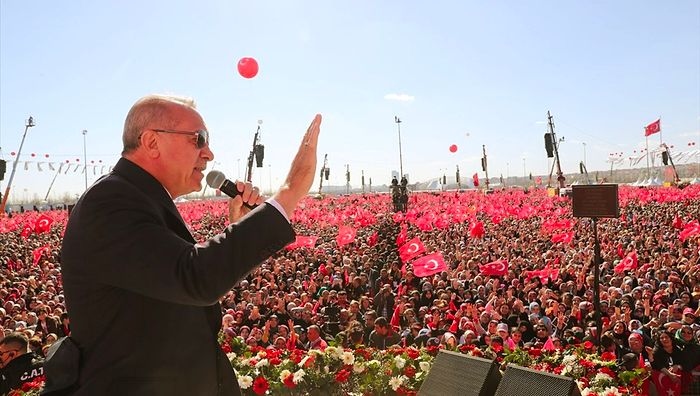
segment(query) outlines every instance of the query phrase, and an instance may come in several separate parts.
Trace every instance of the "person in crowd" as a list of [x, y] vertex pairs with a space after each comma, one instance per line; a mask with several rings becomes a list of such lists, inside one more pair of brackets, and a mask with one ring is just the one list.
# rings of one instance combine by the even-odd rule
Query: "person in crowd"
[[383, 350], [392, 345], [398, 345], [400, 341], [400, 337], [392, 328], [385, 317], [380, 317], [374, 320], [374, 329], [371, 333], [369, 339], [369, 346], [371, 346]]
[[9, 394], [11, 390], [16, 390], [21, 389], [23, 384], [34, 381], [44, 375], [43, 360], [35, 353], [29, 351], [29, 342], [25, 335], [21, 333], [11, 333], [0, 340], [0, 395]]

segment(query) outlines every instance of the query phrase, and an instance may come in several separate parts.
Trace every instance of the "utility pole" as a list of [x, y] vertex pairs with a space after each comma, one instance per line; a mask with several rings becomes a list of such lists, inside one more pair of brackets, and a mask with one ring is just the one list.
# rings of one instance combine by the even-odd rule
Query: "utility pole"
[[485, 147], [485, 145], [482, 145], [483, 155], [482, 162], [482, 166], [486, 176], [486, 189], [488, 192], [489, 188], [489, 184], [490, 186], [488, 172], [487, 157]]
[[364, 195], [365, 191], [365, 181], [364, 170], [362, 170], [361, 173], [362, 192]]
[[326, 176], [328, 172], [326, 172], [327, 166], [327, 154], [325, 154], [324, 157], [323, 165], [320, 172], [320, 180], [318, 194], [321, 195], [323, 182], [324, 176]]
[[400, 129], [400, 125], [402, 121], [396, 116], [395, 117], [395, 123], [397, 124], [398, 134], [399, 151], [400, 159], [400, 171], [399, 180], [403, 177], [402, 156], [401, 136]]
[[24, 132], [18, 152], [14, 162], [11, 174], [6, 187], [5, 193], [0, 204], [0, 217], [5, 216], [5, 211], [6, 203], [8, 199], [12, 183], [20, 157], [22, 148], [29, 128], [36, 126], [33, 119], [34, 118], [30, 116], [25, 124], [25, 128]]
[[555, 157], [555, 159], [557, 166], [557, 175], [558, 175], [557, 179], [559, 183], [559, 188], [565, 188], [565, 178], [562, 172], [561, 167], [559, 154], [558, 150], [559, 142], [556, 137], [554, 130], [553, 118], [548, 110], [547, 116], [548, 118], [548, 124], [550, 132], [552, 136], [553, 145]]
[[346, 194], [349, 194], [350, 190], [350, 177], [349, 164], [346, 164]]

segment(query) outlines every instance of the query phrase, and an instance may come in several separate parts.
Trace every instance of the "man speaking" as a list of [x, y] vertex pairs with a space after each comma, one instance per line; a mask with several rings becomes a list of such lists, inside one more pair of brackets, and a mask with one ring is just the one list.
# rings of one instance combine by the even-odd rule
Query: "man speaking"
[[[173, 202], [174, 198], [201, 189], [204, 169], [214, 156], [209, 147], [209, 131], [191, 100], [177, 97], [153, 95], [138, 100], [129, 111], [124, 125], [122, 156], [111, 173], [100, 179], [85, 192], [76, 205], [68, 222], [61, 252], [62, 273], [67, 307], [71, 316], [71, 336], [46, 363], [47, 384], [45, 394], [56, 395], [239, 395], [240, 391], [231, 366], [216, 342], [221, 323], [220, 298], [264, 260], [293, 240], [294, 233], [288, 219], [301, 199], [308, 193], [315, 175], [321, 116], [316, 115], [303, 138], [285, 181], [273, 198], [264, 202], [257, 189], [248, 183], [236, 182], [240, 194], [228, 201], [230, 226], [204, 244], [196, 244]], [[260, 205], [249, 212], [250, 205]], [[71, 363], [79, 369], [70, 371]]]

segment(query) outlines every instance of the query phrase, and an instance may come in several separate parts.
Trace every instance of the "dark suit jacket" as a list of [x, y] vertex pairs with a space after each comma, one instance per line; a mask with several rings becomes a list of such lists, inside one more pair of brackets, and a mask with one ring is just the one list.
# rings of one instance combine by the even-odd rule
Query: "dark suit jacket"
[[232, 368], [216, 341], [221, 324], [221, 310], [218, 300], [262, 261], [294, 239], [293, 230], [282, 214], [270, 204], [261, 205], [236, 224], [229, 225], [221, 234], [201, 245], [196, 245], [167, 191], [154, 177], [130, 161], [121, 158], [111, 173], [97, 181], [78, 201], [69, 219], [61, 253], [62, 271], [67, 308], [71, 318], [71, 337], [79, 347], [81, 356], [78, 386], [73, 395], [236, 395], [241, 393]]

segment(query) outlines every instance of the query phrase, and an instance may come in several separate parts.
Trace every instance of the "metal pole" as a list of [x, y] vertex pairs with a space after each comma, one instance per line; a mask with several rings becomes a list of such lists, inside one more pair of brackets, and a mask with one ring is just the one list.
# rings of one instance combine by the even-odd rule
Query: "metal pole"
[[31, 127], [36, 126], [34, 122], [33, 117], [30, 116], [25, 125], [25, 129], [17, 155], [15, 159], [10, 177], [7, 184], [4, 196], [2, 197], [2, 201], [0, 205], [0, 217], [5, 216], [5, 211], [6, 203], [8, 199], [12, 183], [16, 170], [19, 160], [28, 129]]
[[601, 354], [601, 337], [602, 325], [600, 309], [600, 296], [599, 292], [600, 286], [599, 287], [600, 277], [600, 263], [601, 259], [600, 254], [600, 246], [597, 233], [597, 219], [593, 217], [592, 221], [594, 238], [594, 288], [594, 303], [596, 327], [596, 342], [598, 353]]
[[586, 152], [586, 144], [585, 142], [581, 142], [583, 143], [583, 159], [584, 165], [586, 168], [587, 169]]
[[399, 150], [400, 158], [400, 172], [399, 179], [403, 178], [404, 172], [403, 174], [402, 159], [402, 147], [401, 142], [400, 123], [402, 122], [396, 115], [395, 117], [395, 121], [397, 125], [398, 133]]
[[88, 186], [87, 166], [86, 151], [86, 138], [87, 130], [82, 130], [83, 137], [84, 143], [84, 163], [85, 183], [85, 190], [87, 190]]
[[649, 179], [651, 178], [649, 161], [650, 161], [649, 155], [648, 142], [648, 136], [645, 137], [646, 143], [646, 150], [647, 168], [647, 175]]
[[56, 173], [47, 191], [44, 201], [48, 201], [49, 194], [56, 179], [61, 170], [61, 166], [59, 166], [59, 168]]
[[489, 181], [488, 170], [487, 157], [485, 147], [485, 145], [482, 145], [483, 154], [484, 168], [486, 179], [486, 190], [489, 190]]
[[558, 148], [559, 142], [556, 137], [554, 130], [554, 125], [552, 120], [553, 118], [548, 110], [548, 123], [550, 131], [554, 145], [555, 160], [557, 165], [557, 175], [558, 175], [557, 179], [559, 183], [559, 188], [565, 188], [565, 178], [561, 170], [560, 158], [559, 157]]
[[272, 195], [272, 179], [271, 164], [268, 164], [269, 170], [269, 194]]

